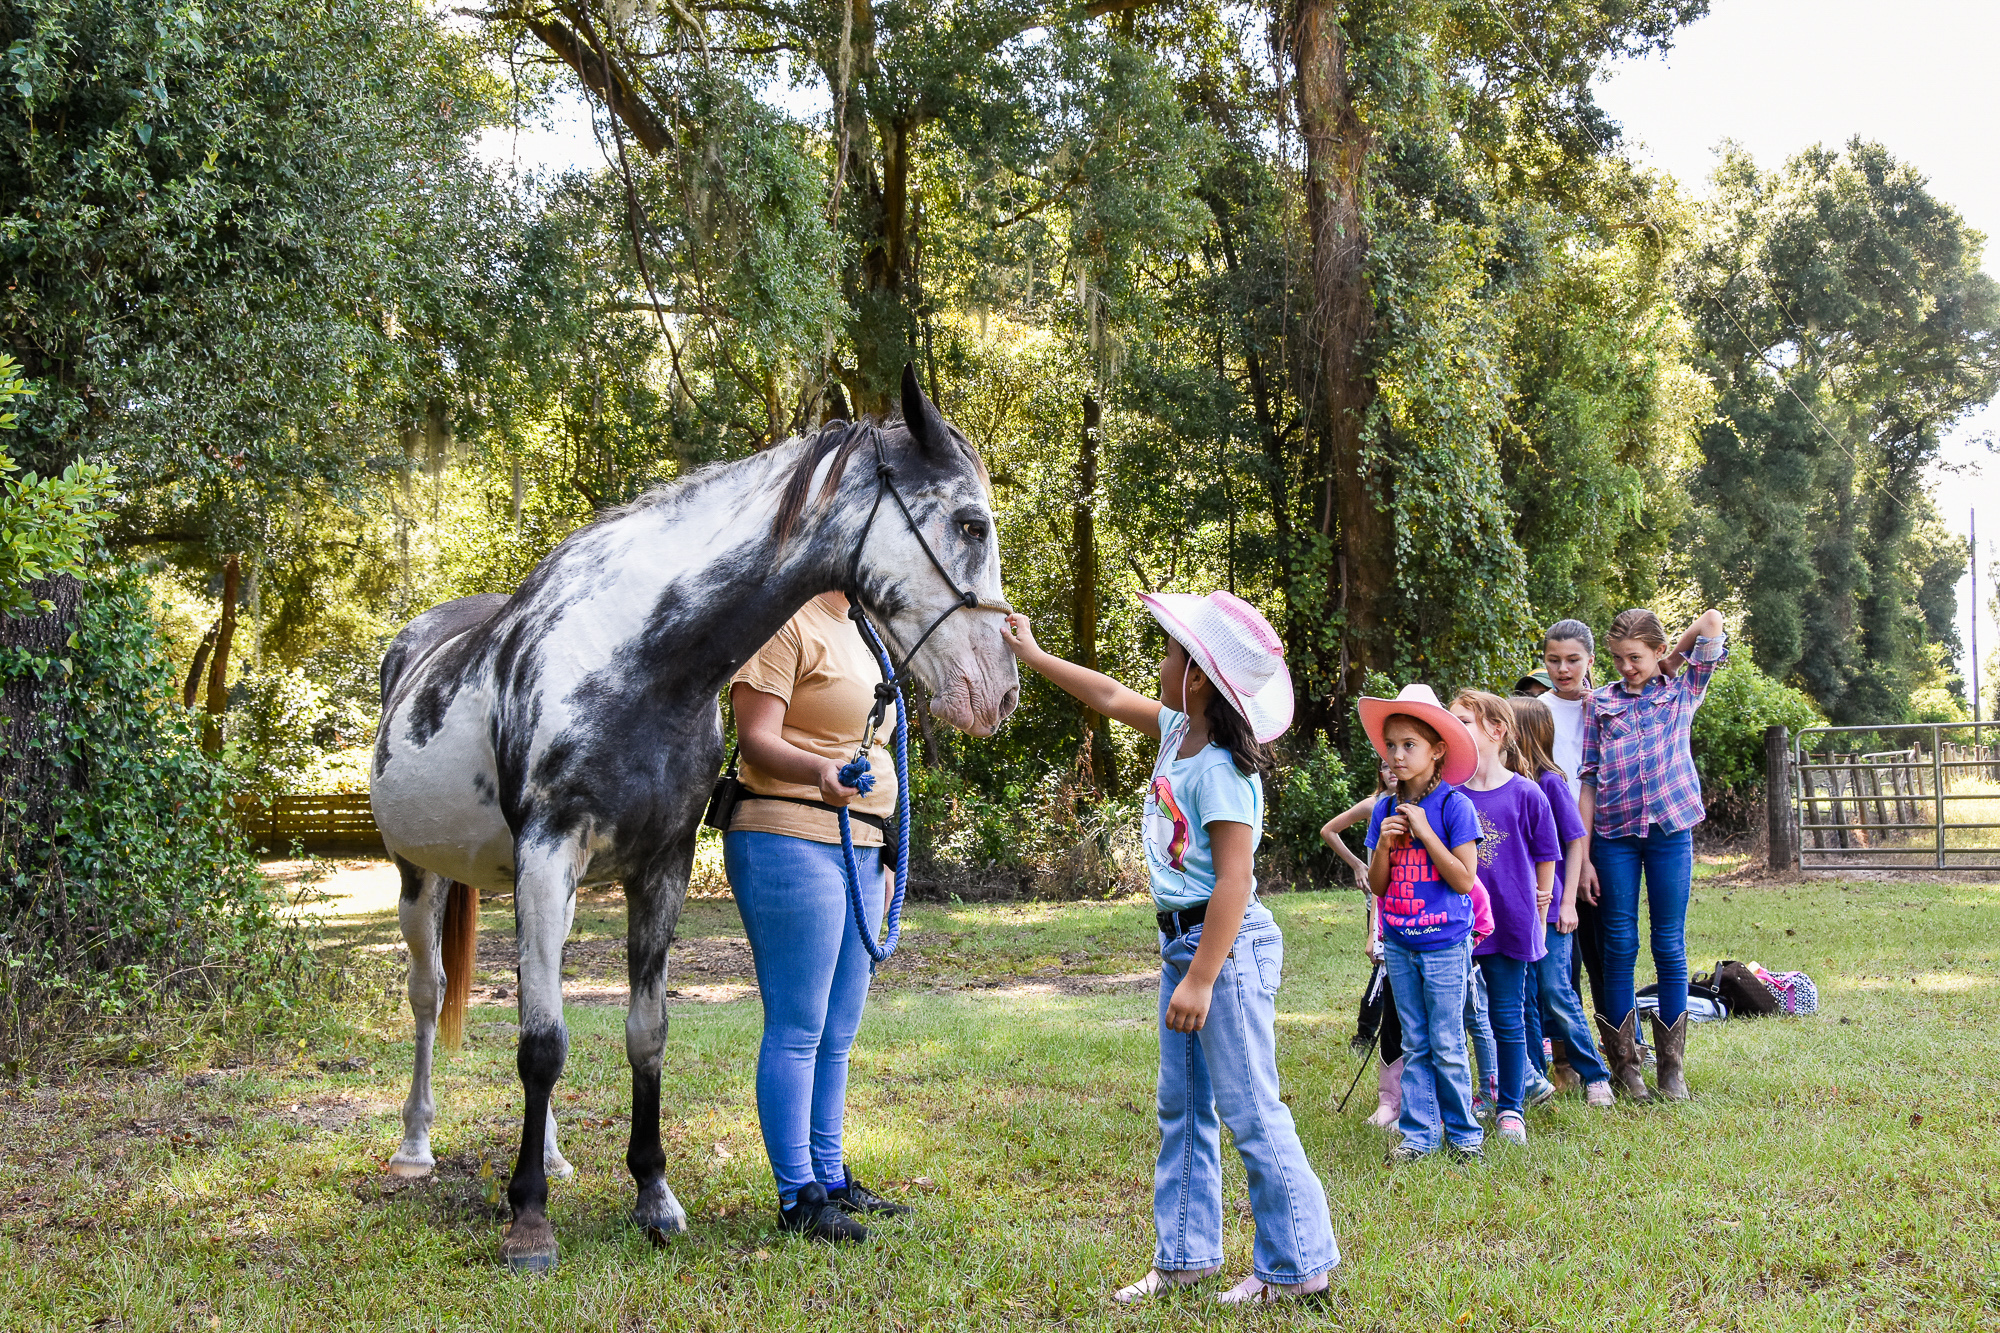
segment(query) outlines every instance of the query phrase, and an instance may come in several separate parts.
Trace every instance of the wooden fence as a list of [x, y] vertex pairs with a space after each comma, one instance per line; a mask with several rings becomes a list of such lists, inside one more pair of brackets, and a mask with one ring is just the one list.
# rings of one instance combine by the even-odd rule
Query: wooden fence
[[282, 795], [271, 797], [240, 797], [235, 803], [236, 816], [246, 833], [275, 853], [286, 852], [295, 840], [307, 847], [331, 845], [383, 848], [382, 838], [374, 822], [368, 793], [346, 793], [326, 795]]

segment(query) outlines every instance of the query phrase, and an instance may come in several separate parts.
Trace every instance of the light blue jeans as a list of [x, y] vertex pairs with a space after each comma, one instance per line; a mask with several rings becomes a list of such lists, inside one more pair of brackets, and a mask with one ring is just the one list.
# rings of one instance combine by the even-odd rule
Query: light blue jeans
[[1643, 837], [1594, 838], [1590, 856], [1600, 878], [1600, 921], [1606, 985], [1607, 1019], [1618, 1024], [1635, 1008], [1635, 970], [1639, 948], [1638, 917], [1642, 873], [1648, 906], [1651, 951], [1657, 978], [1660, 1021], [1670, 1026], [1685, 1012], [1689, 977], [1686, 955], [1685, 922], [1691, 892], [1692, 828], [1671, 832], [1652, 822]]
[[1405, 1144], [1424, 1152], [1437, 1150], [1445, 1139], [1464, 1149], [1483, 1145], [1484, 1132], [1471, 1113], [1472, 1086], [1466, 1046], [1465, 1008], [1472, 943], [1467, 941], [1431, 951], [1414, 951], [1392, 939], [1384, 939], [1384, 952], [1401, 1023], [1405, 1063], [1402, 1081], [1402, 1111], [1398, 1126]]
[[1244, 1163], [1256, 1232], [1252, 1252], [1253, 1272], [1264, 1282], [1295, 1284], [1329, 1271], [1340, 1262], [1325, 1191], [1304, 1152], [1289, 1109], [1280, 1098], [1275, 1045], [1275, 999], [1281, 980], [1284, 939], [1268, 908], [1253, 902], [1214, 986], [1208, 1016], [1198, 1033], [1179, 1033], [1166, 1027], [1168, 1005], [1200, 945], [1202, 925], [1175, 940], [1162, 939], [1162, 967], [1158, 1006], [1160, 1059], [1156, 1104], [1163, 1138], [1155, 1175], [1156, 1269], [1201, 1269], [1221, 1264], [1224, 1260], [1220, 1130], [1226, 1124]]
[[1476, 964], [1469, 970], [1465, 1010], [1469, 1061], [1475, 1095], [1483, 1093], [1489, 1105], [1497, 1103], [1498, 1091], [1495, 1034], [1490, 1020], [1488, 988], [1484, 972]]
[[1571, 982], [1571, 961], [1575, 938], [1549, 925], [1545, 927], [1546, 951], [1544, 958], [1528, 967], [1525, 1021], [1529, 1057], [1539, 1071], [1546, 1074], [1546, 1058], [1542, 1050], [1544, 1036], [1565, 1042], [1571, 1067], [1586, 1085], [1611, 1078], [1594, 1044], [1589, 1022]]
[[[779, 834], [733, 830], [724, 836], [725, 868], [753, 953], [764, 1018], [756, 1081], [756, 1097], [763, 1140], [782, 1202], [789, 1204], [800, 1189], [816, 1180], [832, 1189], [845, 1181], [842, 1145], [844, 1106], [851, 1047], [860, 1022], [871, 977], [870, 961], [852, 920], [840, 846]], [[862, 898], [871, 933], [879, 929], [883, 902], [880, 848], [855, 848]]]

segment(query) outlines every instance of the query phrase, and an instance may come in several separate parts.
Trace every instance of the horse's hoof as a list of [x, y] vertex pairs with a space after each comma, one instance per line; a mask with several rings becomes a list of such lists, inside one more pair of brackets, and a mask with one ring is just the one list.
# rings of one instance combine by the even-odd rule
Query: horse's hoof
[[511, 1270], [531, 1274], [542, 1274], [552, 1271], [557, 1264], [558, 1248], [553, 1228], [544, 1215], [523, 1215], [513, 1220], [501, 1245], [501, 1257]]
[[430, 1175], [434, 1168], [434, 1159], [428, 1156], [420, 1158], [403, 1156], [400, 1152], [390, 1160], [386, 1168], [386, 1173], [391, 1176], [407, 1179], [421, 1178]]
[[575, 1173], [575, 1167], [558, 1153], [551, 1155], [545, 1155], [544, 1168], [545, 1176], [552, 1179], [563, 1180], [570, 1179]]
[[686, 1232], [687, 1222], [684, 1211], [668, 1186], [662, 1179], [641, 1190], [638, 1200], [631, 1214], [632, 1222], [642, 1229], [655, 1246], [664, 1246], [669, 1236]]

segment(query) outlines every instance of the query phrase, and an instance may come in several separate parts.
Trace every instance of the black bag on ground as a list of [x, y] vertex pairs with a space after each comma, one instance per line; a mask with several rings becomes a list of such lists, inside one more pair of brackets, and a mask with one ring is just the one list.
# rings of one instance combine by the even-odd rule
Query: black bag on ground
[[1717, 963], [1712, 973], [1705, 979], [1721, 997], [1733, 1017], [1770, 1016], [1780, 1012], [1779, 1002], [1753, 971], [1740, 961], [1726, 960]]

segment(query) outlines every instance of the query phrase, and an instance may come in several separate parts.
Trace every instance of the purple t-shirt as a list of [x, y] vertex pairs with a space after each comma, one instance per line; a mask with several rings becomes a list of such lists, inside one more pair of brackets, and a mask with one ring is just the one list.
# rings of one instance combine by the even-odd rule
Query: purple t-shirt
[[1546, 954], [1544, 931], [1535, 900], [1538, 863], [1562, 861], [1551, 804], [1538, 785], [1512, 773], [1507, 782], [1492, 790], [1480, 791], [1467, 786], [1458, 789], [1475, 807], [1483, 834], [1479, 849], [1480, 877], [1490, 893], [1495, 924], [1494, 934], [1474, 948], [1475, 955], [1498, 954], [1524, 961], [1537, 961]]
[[[1566, 852], [1569, 843], [1585, 836], [1585, 829], [1574, 797], [1566, 780], [1554, 770], [1545, 770], [1536, 781], [1549, 801], [1554, 819], [1556, 834], [1560, 847]], [[1559, 866], [1547, 919], [1550, 926], [1558, 923], [1562, 901], [1564, 869]]]
[[[1414, 951], [1434, 951], [1465, 940], [1472, 931], [1472, 897], [1457, 892], [1442, 878], [1423, 843], [1413, 839], [1404, 847], [1390, 851], [1390, 881], [1385, 895], [1378, 901], [1383, 935]], [[1418, 804], [1447, 850], [1477, 841], [1481, 834], [1475, 808], [1454, 788], [1441, 782]], [[1364, 844], [1372, 851], [1377, 848], [1382, 822], [1395, 811], [1396, 799], [1390, 794], [1377, 799]]]

